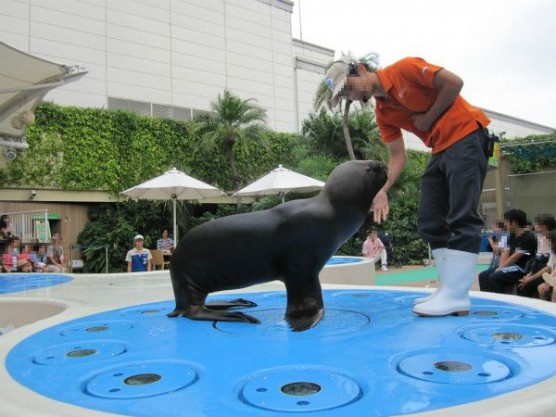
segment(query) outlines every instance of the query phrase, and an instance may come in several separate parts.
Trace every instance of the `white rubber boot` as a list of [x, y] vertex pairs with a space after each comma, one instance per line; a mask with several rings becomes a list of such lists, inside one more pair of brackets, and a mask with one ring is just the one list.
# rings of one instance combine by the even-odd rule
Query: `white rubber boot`
[[451, 315], [464, 316], [468, 315], [471, 307], [469, 292], [476, 274], [476, 266], [478, 258], [478, 254], [449, 249], [445, 249], [445, 259], [444, 274], [440, 289], [432, 299], [426, 302], [414, 306], [413, 312], [420, 316], [429, 316], [433, 317]]
[[439, 279], [439, 284], [437, 288], [429, 295], [425, 297], [416, 298], [414, 301], [414, 305], [420, 304], [428, 301], [434, 298], [440, 289], [442, 285], [442, 280], [444, 275], [445, 259], [445, 254], [446, 248], [440, 248], [432, 250], [432, 254], [435, 261], [435, 264], [438, 271]]

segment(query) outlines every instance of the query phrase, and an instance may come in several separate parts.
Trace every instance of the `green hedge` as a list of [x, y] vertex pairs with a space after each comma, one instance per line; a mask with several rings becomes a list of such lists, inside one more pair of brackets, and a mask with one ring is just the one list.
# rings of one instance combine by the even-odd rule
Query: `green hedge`
[[[130, 112], [88, 108], [64, 107], [49, 103], [43, 103], [36, 109], [36, 121], [27, 128], [28, 151], [20, 153], [17, 159], [0, 172], [0, 186], [31, 186], [72, 190], [101, 190], [116, 194], [149, 178], [159, 175], [171, 167], [175, 167], [201, 180], [226, 190], [232, 190], [229, 168], [224, 156], [204, 151], [197, 143], [194, 122], [181, 122], [138, 115]], [[252, 143], [236, 151], [238, 168], [242, 177], [248, 180], [274, 167], [277, 160], [286, 165], [292, 163], [292, 149], [296, 140], [296, 135], [270, 132], [269, 149], [258, 143]]]

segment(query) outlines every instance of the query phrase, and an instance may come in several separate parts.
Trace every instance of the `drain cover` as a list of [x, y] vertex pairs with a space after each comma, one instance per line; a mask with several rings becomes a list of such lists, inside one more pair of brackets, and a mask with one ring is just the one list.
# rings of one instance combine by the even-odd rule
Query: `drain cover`
[[334, 370], [314, 369], [303, 367], [297, 368], [277, 368], [260, 373], [250, 378], [241, 390], [241, 399], [246, 403], [255, 407], [274, 411], [289, 412], [307, 412], [322, 411], [344, 406], [357, 400], [361, 394], [361, 389], [356, 382]]
[[197, 380], [197, 374], [195, 370], [186, 364], [173, 362], [152, 362], [147, 364], [133, 364], [108, 370], [94, 377], [86, 384], [85, 393], [98, 397], [116, 399], [128, 399], [148, 397], [164, 394], [185, 388]]
[[61, 335], [66, 336], [90, 337], [94, 335], [97, 335], [101, 337], [105, 337], [108, 335], [118, 335], [123, 332], [133, 328], [133, 322], [127, 321], [113, 321], [104, 320], [106, 321], [87, 322], [76, 325], [63, 328], [60, 332]]
[[461, 333], [463, 338], [479, 343], [490, 345], [494, 344], [503, 347], [534, 347], [548, 345], [554, 343], [556, 339], [556, 334], [551, 330], [541, 327], [505, 323], [500, 325], [490, 325], [465, 329]]
[[480, 384], [493, 382], [502, 380], [511, 376], [511, 369], [497, 358], [489, 356], [463, 352], [457, 353], [435, 352], [427, 352], [406, 357], [398, 362], [398, 370], [404, 374], [411, 377], [431, 382], [447, 384]]
[[508, 307], [504, 305], [480, 305], [473, 309], [471, 313], [472, 318], [482, 320], [488, 320], [493, 319], [500, 320], [504, 320], [504, 321], [517, 319], [523, 317], [527, 314], [525, 310], [520, 310], [516, 308]]
[[42, 351], [34, 357], [34, 362], [43, 365], [74, 365], [99, 361], [114, 357], [122, 354], [126, 352], [126, 348], [123, 343], [112, 341], [98, 341], [86, 340], [88, 341], [75, 342], [71, 344], [67, 344], [51, 347]]
[[157, 317], [164, 316], [173, 310], [175, 304], [168, 302], [163, 302], [161, 303], [154, 303], [147, 306], [142, 306], [127, 308], [120, 311], [120, 314], [125, 317], [143, 318], [148, 317]]
[[267, 309], [265, 310], [245, 310], [247, 314], [254, 316], [261, 321], [261, 325], [256, 325], [233, 322], [216, 322], [214, 326], [216, 329], [226, 333], [247, 337], [280, 338], [292, 338], [301, 339], [314, 337], [314, 332], [318, 332], [319, 337], [326, 336], [330, 336], [354, 332], [369, 324], [371, 319], [366, 315], [355, 311], [348, 310], [326, 309], [323, 319], [315, 328], [302, 332], [293, 333], [284, 317], [285, 309]]

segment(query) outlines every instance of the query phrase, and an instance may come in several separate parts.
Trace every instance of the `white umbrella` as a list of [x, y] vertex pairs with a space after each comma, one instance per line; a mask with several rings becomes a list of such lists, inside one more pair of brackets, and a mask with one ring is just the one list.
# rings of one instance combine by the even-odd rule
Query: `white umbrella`
[[271, 172], [235, 193], [234, 196], [254, 196], [280, 194], [282, 195], [282, 203], [285, 196], [288, 192], [306, 192], [315, 191], [321, 189], [326, 183], [298, 173], [285, 168], [280, 164], [279, 167], [271, 171]]
[[189, 176], [173, 167], [172, 169], [159, 176], [142, 183], [122, 192], [126, 196], [137, 199], [160, 200], [165, 200], [172, 199], [173, 203], [173, 218], [174, 238], [176, 244], [178, 240], [176, 218], [176, 204], [177, 200], [201, 200], [210, 197], [222, 196], [226, 194], [210, 185]]

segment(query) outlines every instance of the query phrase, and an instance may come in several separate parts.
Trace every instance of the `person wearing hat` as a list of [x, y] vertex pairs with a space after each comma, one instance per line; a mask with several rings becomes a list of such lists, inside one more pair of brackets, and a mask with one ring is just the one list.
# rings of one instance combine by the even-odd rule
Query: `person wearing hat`
[[33, 272], [33, 268], [32, 263], [28, 260], [30, 259], [23, 258], [17, 260], [16, 265], [17, 272], [29, 273]]
[[341, 100], [366, 102], [373, 97], [376, 103], [375, 114], [382, 142], [386, 144], [390, 154], [388, 181], [374, 199], [372, 209], [375, 222], [380, 223], [387, 218], [389, 211], [388, 191], [399, 177], [406, 163], [406, 152], [401, 130], [409, 131], [419, 137], [431, 150], [432, 156], [422, 178], [418, 225], [419, 234], [430, 246], [439, 271], [440, 287], [430, 296], [415, 300], [413, 312], [420, 316], [468, 315], [470, 310], [469, 290], [476, 275], [476, 265], [480, 248], [483, 222], [477, 210], [492, 145], [491, 138], [485, 127], [491, 122], [482, 111], [471, 105], [459, 94], [464, 84], [461, 78], [443, 67], [428, 62], [420, 58], [408, 57], [383, 68], [374, 68], [351, 59], [334, 62], [326, 73], [325, 83], [332, 92], [330, 105], [333, 109]]
[[151, 271], [152, 267], [151, 263], [152, 257], [150, 250], [143, 247], [144, 238], [140, 233], [134, 237], [134, 241], [135, 247], [128, 251], [125, 259], [127, 263], [127, 272], [142, 272]]

